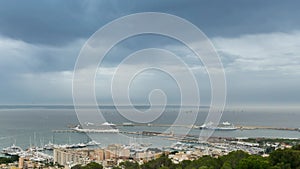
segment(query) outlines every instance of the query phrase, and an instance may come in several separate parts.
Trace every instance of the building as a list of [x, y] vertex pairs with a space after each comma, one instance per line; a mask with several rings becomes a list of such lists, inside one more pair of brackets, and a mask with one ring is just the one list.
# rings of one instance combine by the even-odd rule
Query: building
[[25, 158], [21, 157], [19, 159], [18, 167], [21, 169], [25, 168], [24, 167], [24, 159]]
[[104, 149], [96, 149], [93, 151], [95, 152], [90, 155], [90, 159], [96, 161], [102, 161], [110, 159], [129, 159], [130, 155], [130, 150], [122, 147], [123, 146], [115, 145], [111, 145]]
[[54, 163], [55, 163], [66, 166], [68, 165], [85, 164], [89, 163], [90, 161], [89, 157], [93, 152], [95, 150], [83, 149], [76, 150], [70, 149], [54, 149], [53, 153], [54, 159]]

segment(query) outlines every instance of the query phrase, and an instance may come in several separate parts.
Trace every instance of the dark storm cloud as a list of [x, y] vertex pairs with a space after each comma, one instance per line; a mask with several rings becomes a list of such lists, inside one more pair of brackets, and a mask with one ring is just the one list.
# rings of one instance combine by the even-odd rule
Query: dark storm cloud
[[60, 45], [71, 41], [78, 38], [87, 38], [99, 28], [110, 21], [124, 15], [140, 12], [154, 11], [155, 12], [164, 12], [177, 15], [186, 19], [192, 22], [210, 36], [237, 36], [243, 34], [259, 33], [279, 31], [287, 31], [300, 28], [299, 12], [298, 8], [300, 1], [281, 1], [277, 0], [271, 1], [242, 1], [238, 0], [226, 1], [188, 1], [170, 0], [162, 1], [158, 0], [150, 1], [114, 1], [109, 0], [105, 1], [89, 1], [73, 0], [61, 1], [57, 0], [45, 1], [33, 1], [35, 0], [21, 1], [11, 0], [9, 1], [1, 1], [0, 10], [0, 34], [13, 38], [22, 40], [31, 43], [39, 43], [55, 45]]
[[99, 1], [62, 1], [55, 0], [51, 1], [5, 1], [0, 4], [0, 32], [4, 35], [14, 38], [23, 40], [30, 43], [39, 43], [57, 45], [67, 43], [78, 38], [85, 38], [89, 36], [105, 23], [118, 16], [111, 17], [116, 11], [112, 8]]

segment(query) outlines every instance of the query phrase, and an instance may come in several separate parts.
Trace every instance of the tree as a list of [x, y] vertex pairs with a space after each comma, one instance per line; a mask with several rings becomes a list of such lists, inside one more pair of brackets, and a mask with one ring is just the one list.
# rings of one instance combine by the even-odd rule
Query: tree
[[140, 168], [139, 164], [135, 162], [125, 161], [126, 162], [121, 162], [120, 165], [121, 166], [126, 169], [139, 169]]
[[70, 168], [73, 169], [83, 169], [83, 167], [82, 166], [78, 164], [79, 165], [76, 165]]
[[95, 162], [92, 162], [83, 167], [83, 169], [103, 169], [103, 166]]
[[249, 154], [243, 151], [239, 150], [237, 151], [231, 152], [227, 155], [220, 157], [220, 158], [222, 165], [223, 166], [226, 162], [226, 166], [223, 167], [230, 166], [232, 168], [236, 168], [238, 164], [241, 160], [246, 158], [249, 157]]
[[162, 167], [158, 168], [160, 169], [170, 169], [168, 167], [164, 166]]
[[232, 169], [230, 162], [226, 161], [228, 162], [223, 163], [222, 167], [220, 168], [223, 169]]
[[206, 166], [202, 166], [197, 169], [210, 169], [210, 168]]
[[19, 157], [17, 156], [13, 156], [9, 157], [8, 158], [6, 157], [0, 157], [0, 164], [6, 164], [14, 162], [19, 160]]
[[197, 169], [201, 167], [206, 167], [210, 169], [219, 169], [221, 166], [219, 159], [214, 158], [209, 156], [204, 156], [200, 158], [191, 162], [190, 164], [183, 168], [187, 169], [191, 169], [193, 168]]
[[285, 166], [286, 164], [290, 165], [291, 168], [300, 168], [300, 151], [298, 150], [290, 149], [286, 149], [282, 150], [278, 149], [270, 154], [270, 158], [269, 158], [272, 165], [275, 166], [281, 163], [283, 163]]
[[193, 162], [189, 160], [185, 160], [181, 162], [180, 165], [182, 169], [186, 168], [188, 166]]
[[115, 166], [111, 169], [123, 169], [117, 166]]
[[171, 159], [168, 158], [168, 156], [163, 154], [162, 156], [154, 160], [152, 160], [146, 163], [141, 166], [142, 169], [157, 169], [162, 167], [166, 167], [170, 169], [175, 169], [176, 167], [176, 165], [172, 163]]
[[294, 150], [300, 150], [300, 144], [296, 145], [291, 148]]
[[95, 162], [92, 162], [86, 165], [87, 166], [76, 165], [71, 168], [72, 169], [103, 169], [103, 166]]
[[270, 166], [269, 163], [268, 159], [257, 155], [253, 155], [251, 156], [247, 157], [249, 158], [242, 159], [239, 163], [237, 167], [237, 169], [265, 169], [269, 167]]

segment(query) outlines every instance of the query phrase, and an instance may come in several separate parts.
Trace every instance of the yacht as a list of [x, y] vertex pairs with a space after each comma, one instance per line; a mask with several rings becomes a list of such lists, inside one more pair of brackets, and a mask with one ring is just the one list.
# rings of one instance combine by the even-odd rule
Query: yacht
[[56, 145], [49, 141], [49, 143], [44, 146], [44, 149], [47, 150], [53, 150]]
[[20, 153], [24, 152], [21, 147], [17, 146], [14, 144], [12, 146], [5, 148], [4, 147], [1, 153], [12, 156], [22, 154]]
[[86, 143], [87, 146], [96, 146], [102, 144], [96, 141], [93, 140]]

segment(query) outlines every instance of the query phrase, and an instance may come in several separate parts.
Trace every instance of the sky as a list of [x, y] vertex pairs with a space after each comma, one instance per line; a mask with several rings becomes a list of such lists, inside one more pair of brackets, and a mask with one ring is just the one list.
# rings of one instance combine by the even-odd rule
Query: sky
[[[236, 0], [222, 1], [192, 0], [188, 1], [170, 0], [160, 0], [146, 1], [142, 0], [124, 1], [105, 0], [101, 1], [71, 0], [61, 1], [57, 0], [25, 1], [12, 0], [8, 1], [0, 0], [0, 104], [72, 104], [72, 84], [73, 72], [77, 57], [84, 44], [91, 35], [104, 25], [120, 17], [141, 12], [162, 12], [178, 16], [187, 20], [203, 31], [215, 47], [221, 59], [226, 74], [227, 90], [226, 104], [243, 106], [256, 105], [300, 105], [300, 18], [299, 1], [262, 0]], [[146, 48], [160, 48], [168, 50], [178, 55], [191, 66], [201, 64], [190, 51], [174, 40], [165, 37], [153, 35], [144, 35], [130, 38], [114, 47], [105, 58], [101, 69], [98, 73], [95, 81], [97, 98], [100, 104], [113, 104], [110, 91], [110, 85], [113, 72], [120, 62], [133, 52]], [[160, 88], [165, 91], [169, 104], [178, 104], [180, 100], [180, 93], [174, 80], [165, 74], [151, 70], [136, 77], [130, 89], [131, 101], [135, 104], [149, 104], [148, 96], [152, 89]], [[208, 105], [211, 99], [209, 78], [201, 65], [194, 73], [198, 82], [202, 105]], [[150, 55], [145, 61], [169, 65], [160, 60], [153, 60]], [[137, 61], [135, 65], [141, 64]]]

